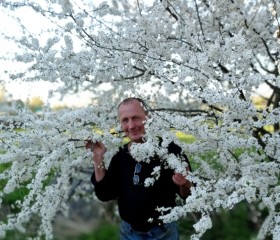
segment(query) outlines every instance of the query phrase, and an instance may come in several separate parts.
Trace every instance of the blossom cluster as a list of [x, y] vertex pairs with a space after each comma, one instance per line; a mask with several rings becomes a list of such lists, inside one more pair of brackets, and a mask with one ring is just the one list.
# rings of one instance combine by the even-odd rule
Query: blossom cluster
[[[211, 212], [221, 209], [231, 209], [241, 201], [259, 204], [260, 209], [267, 208], [269, 213], [259, 232], [260, 240], [270, 235], [274, 239], [279, 239], [279, 208], [280, 144], [279, 121], [280, 112], [279, 101], [279, 26], [280, 4], [275, 0], [233, 1], [214, 0], [209, 5], [204, 1], [141, 1], [105, 1], [101, 3], [92, 3], [88, 1], [44, 1], [12, 4], [3, 0], [0, 8], [16, 19], [21, 9], [30, 8], [51, 21], [51, 29], [43, 28], [39, 34], [31, 33], [29, 28], [20, 22], [21, 31], [20, 36], [4, 36], [21, 47], [11, 59], [27, 66], [24, 70], [16, 69], [7, 76], [10, 81], [47, 81], [60, 84], [59, 88], [49, 94], [60, 93], [61, 97], [81, 91], [92, 91], [92, 104], [83, 108], [54, 111], [46, 105], [41, 114], [35, 114], [24, 108], [18, 108], [0, 115], [0, 161], [1, 167], [0, 178], [4, 184], [0, 192], [1, 204], [8, 194], [24, 189], [26, 193], [14, 203], [16, 211], [0, 222], [0, 233], [3, 238], [7, 230], [17, 229], [24, 232], [29, 221], [34, 216], [41, 220], [37, 235], [52, 239], [52, 222], [58, 212], [68, 213], [68, 197], [94, 199], [90, 176], [93, 170], [91, 156], [84, 148], [85, 140], [102, 141], [106, 146], [105, 166], [109, 166], [110, 160], [125, 140], [119, 128], [116, 109], [120, 101], [129, 96], [142, 97], [148, 104], [149, 117], [145, 124], [144, 144], [132, 144], [131, 154], [139, 161], [150, 161], [154, 155], [160, 156], [164, 166], [183, 173], [186, 167], [178, 157], [168, 153], [165, 147], [174, 141], [190, 159], [194, 171], [186, 176], [195, 186], [183, 204], [167, 211], [159, 205], [157, 209], [163, 213], [161, 219], [167, 222], [176, 220], [192, 212], [201, 213], [201, 219], [194, 225], [196, 232], [192, 239], [197, 239], [208, 229], [212, 227]], [[150, 178], [145, 181], [147, 186], [153, 184], [161, 172], [156, 168]], [[271, 90], [268, 96], [257, 95], [255, 90], [267, 85]], [[192, 141], [178, 140], [178, 134], [192, 137]], [[73, 190], [73, 179], [77, 179], [83, 183]], [[259, 106], [253, 101], [261, 98], [265, 103]]]

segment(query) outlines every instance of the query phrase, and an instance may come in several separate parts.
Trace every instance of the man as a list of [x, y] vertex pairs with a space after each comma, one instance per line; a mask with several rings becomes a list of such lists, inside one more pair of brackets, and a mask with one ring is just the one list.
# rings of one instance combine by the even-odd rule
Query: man
[[[175, 202], [176, 194], [179, 194], [182, 198], [186, 198], [190, 193], [190, 189], [192, 185], [182, 174], [176, 173], [173, 170], [165, 168], [160, 160], [156, 158], [148, 162], [138, 162], [130, 155], [130, 148], [132, 143], [143, 143], [143, 137], [145, 133], [144, 123], [147, 117], [147, 112], [143, 107], [145, 103], [140, 98], [129, 98], [121, 102], [118, 108], [118, 115], [121, 127], [125, 134], [130, 139], [129, 143], [124, 145], [112, 159], [107, 170], [104, 168], [103, 159], [106, 149], [103, 143], [99, 142], [96, 143], [88, 142], [85, 148], [91, 148], [93, 152], [94, 173], [91, 180], [95, 187], [96, 196], [102, 201], [107, 201], [117, 199], [120, 216], [121, 217], [120, 240], [127, 240], [153, 239], [162, 240], [178, 240], [179, 236], [176, 222], [164, 224], [157, 218], [161, 215], [156, 209], [158, 207], [175, 207]], [[153, 185], [148, 187], [144, 186], [144, 182], [146, 178], [150, 177], [155, 166], [161, 166], [160, 177]], [[173, 153], [184, 157], [189, 165], [187, 157], [181, 153], [181, 148], [173, 143], [168, 148], [169, 153]], [[153, 222], [148, 220], [153, 218]]]

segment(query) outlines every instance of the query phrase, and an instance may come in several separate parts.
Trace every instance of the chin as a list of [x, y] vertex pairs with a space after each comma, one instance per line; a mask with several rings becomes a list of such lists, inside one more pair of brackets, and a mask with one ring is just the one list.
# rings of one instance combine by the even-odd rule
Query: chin
[[140, 136], [135, 137], [137, 136], [132, 136], [130, 137], [129, 137], [132, 142], [136, 142], [139, 143], [143, 142], [142, 136], [138, 137]]

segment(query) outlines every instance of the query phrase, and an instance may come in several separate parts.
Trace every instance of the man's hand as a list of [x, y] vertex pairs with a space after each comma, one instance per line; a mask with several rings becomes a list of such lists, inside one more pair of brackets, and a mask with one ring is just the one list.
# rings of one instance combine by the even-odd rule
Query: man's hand
[[95, 142], [94, 144], [94, 142], [90, 140], [86, 142], [85, 147], [86, 149], [90, 149], [93, 153], [94, 155], [101, 156], [103, 157], [104, 153], [105, 155], [106, 149], [105, 145], [101, 142]]
[[85, 147], [86, 149], [90, 149], [93, 153], [93, 161], [96, 166], [100, 166], [101, 163], [102, 165], [104, 154], [106, 153], [106, 149], [105, 145], [101, 142], [94, 142], [90, 140], [86, 142]]
[[101, 142], [93, 142], [92, 140], [88, 140], [85, 144], [85, 148], [88, 149], [90, 149], [93, 153], [93, 163], [95, 170], [95, 174], [96, 180], [97, 182], [103, 179], [105, 175], [104, 162], [103, 163], [104, 157], [105, 152], [106, 154], [106, 149], [105, 145]]
[[190, 190], [192, 186], [192, 183], [185, 178], [187, 177], [180, 173], [176, 173], [176, 171], [172, 177], [173, 182], [180, 187], [180, 193], [181, 197], [186, 198], [189, 194], [190, 196], [191, 191]]
[[177, 185], [181, 187], [182, 186], [186, 186], [189, 181], [188, 182], [186, 178], [183, 174], [179, 173], [174, 173], [173, 177], [172, 178], [173, 182]]

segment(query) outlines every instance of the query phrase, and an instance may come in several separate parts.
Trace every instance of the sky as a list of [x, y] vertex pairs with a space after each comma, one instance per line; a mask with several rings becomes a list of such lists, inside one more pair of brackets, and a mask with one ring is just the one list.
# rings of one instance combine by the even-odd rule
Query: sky
[[[91, 92], [85, 92], [78, 94], [73, 94], [61, 100], [59, 95], [55, 95], [52, 99], [47, 98], [49, 90], [54, 90], [60, 85], [43, 81], [30, 82], [12, 81], [4, 71], [12, 71], [20, 68], [24, 69], [22, 65], [12, 61], [6, 61], [0, 60], [0, 79], [4, 81], [5, 97], [9, 100], [13, 99], [16, 100], [20, 99], [25, 102], [33, 97], [40, 97], [44, 103], [50, 103], [51, 106], [62, 105], [81, 107], [91, 103]], [[8, 16], [7, 12], [0, 9], [1, 22], [6, 24], [0, 24], [0, 56], [3, 57], [7, 56], [8, 57], [19, 51], [18, 47], [11, 41], [4, 39], [1, 33], [11, 36], [19, 36], [21, 30], [15, 20]], [[43, 26], [46, 28], [51, 26], [51, 23], [40, 15], [29, 9], [25, 8], [24, 10], [18, 11], [17, 15], [30, 32], [37, 34], [41, 32]]]

